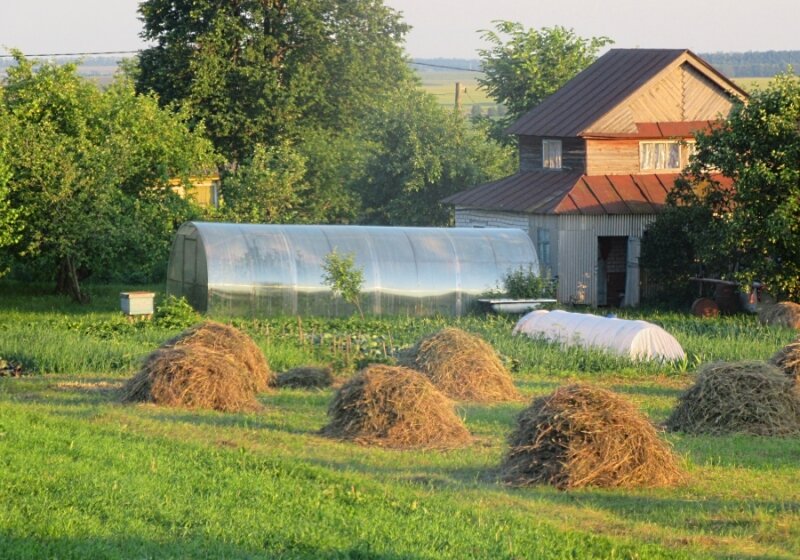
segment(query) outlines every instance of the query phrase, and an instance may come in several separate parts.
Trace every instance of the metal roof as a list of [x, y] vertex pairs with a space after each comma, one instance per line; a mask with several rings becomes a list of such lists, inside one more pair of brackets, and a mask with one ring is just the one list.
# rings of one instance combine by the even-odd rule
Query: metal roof
[[684, 49], [612, 49], [597, 60], [537, 106], [521, 117], [505, 131], [510, 134], [564, 137], [576, 136], [611, 110], [671, 64], [684, 55], [706, 74], [729, 87], [737, 95], [746, 96], [743, 91], [691, 51]]
[[[533, 171], [519, 174], [479, 186], [446, 198], [443, 202], [464, 208], [507, 211], [529, 214], [569, 214], [602, 215], [655, 214], [665, 206], [667, 195], [680, 173], [616, 175], [586, 175], [548, 171]], [[731, 183], [730, 179], [716, 175], [714, 179], [727, 186]]]

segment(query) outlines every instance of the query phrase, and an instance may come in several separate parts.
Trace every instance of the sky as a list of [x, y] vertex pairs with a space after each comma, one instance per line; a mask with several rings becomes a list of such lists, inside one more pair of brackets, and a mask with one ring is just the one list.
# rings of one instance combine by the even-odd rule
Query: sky
[[[491, 28], [494, 20], [518, 21], [530, 29], [559, 25], [571, 28], [581, 37], [606, 36], [614, 40], [617, 48], [689, 48], [697, 52], [781, 50], [800, 50], [800, 0], [480, 0], [384, 0], [385, 4], [403, 13], [405, 20], [414, 27], [405, 40], [407, 52], [414, 58], [478, 58], [477, 49], [488, 46], [481, 40], [479, 30]], [[138, 37], [142, 27], [135, 13], [140, 0], [0, 0], [0, 47], [21, 49], [25, 54], [137, 50], [147, 45]]]

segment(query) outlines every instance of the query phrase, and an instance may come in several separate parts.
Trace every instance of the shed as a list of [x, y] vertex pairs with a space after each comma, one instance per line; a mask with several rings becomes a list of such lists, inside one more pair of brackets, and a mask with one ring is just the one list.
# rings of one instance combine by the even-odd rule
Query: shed
[[532, 242], [524, 231], [504, 228], [431, 228], [356, 226], [245, 224], [189, 222], [180, 227], [173, 242], [168, 268], [167, 294], [185, 297], [199, 311], [220, 315], [245, 316], [305, 315], [335, 316], [352, 314], [354, 308], [333, 295], [329, 287], [322, 283], [324, 258], [335, 249], [341, 254], [353, 254], [356, 267], [363, 269], [362, 309], [367, 313], [397, 315], [462, 315], [478, 296], [498, 286], [508, 271], [522, 267], [538, 272], [538, 259]]
[[636, 360], [662, 360], [671, 361], [685, 358], [685, 354], [677, 340], [662, 328], [646, 321], [602, 317], [590, 314], [572, 313], [558, 310], [552, 311], [536, 310], [522, 317], [516, 325], [513, 332], [570, 346], [580, 346], [604, 350]]

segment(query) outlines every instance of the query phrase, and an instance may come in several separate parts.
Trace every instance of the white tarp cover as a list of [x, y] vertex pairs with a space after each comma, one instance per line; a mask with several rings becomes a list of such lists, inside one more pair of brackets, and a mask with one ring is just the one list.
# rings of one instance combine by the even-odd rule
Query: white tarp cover
[[582, 346], [602, 349], [637, 360], [675, 360], [685, 358], [685, 354], [677, 340], [663, 329], [654, 324], [639, 320], [627, 320], [556, 310], [552, 311], [536, 310], [527, 314], [520, 319], [513, 330], [514, 334], [524, 333], [532, 338], [540, 338], [570, 346]]

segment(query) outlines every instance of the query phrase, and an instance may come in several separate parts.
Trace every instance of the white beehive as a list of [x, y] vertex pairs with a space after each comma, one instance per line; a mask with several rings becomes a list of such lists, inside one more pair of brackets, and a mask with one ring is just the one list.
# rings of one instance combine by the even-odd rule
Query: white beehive
[[152, 315], [154, 311], [154, 301], [155, 293], [151, 292], [137, 291], [139, 292], [124, 292], [120, 293], [120, 303], [121, 309], [124, 314], [129, 316], [146, 315]]

